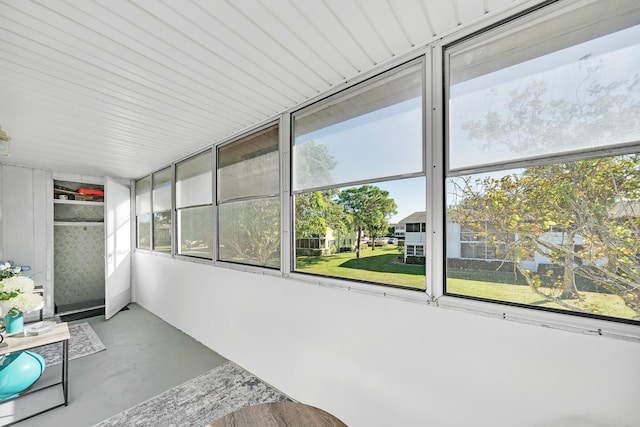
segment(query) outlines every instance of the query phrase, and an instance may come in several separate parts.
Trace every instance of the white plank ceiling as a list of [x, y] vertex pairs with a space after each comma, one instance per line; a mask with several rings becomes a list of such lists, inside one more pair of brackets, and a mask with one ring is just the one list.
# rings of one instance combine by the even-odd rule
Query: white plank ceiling
[[316, 97], [373, 68], [419, 48], [469, 22], [522, 5], [526, 0], [107, 0], [0, 0], [0, 126], [13, 140], [9, 157], [0, 157], [1, 163], [58, 171], [128, 178], [140, 177]]

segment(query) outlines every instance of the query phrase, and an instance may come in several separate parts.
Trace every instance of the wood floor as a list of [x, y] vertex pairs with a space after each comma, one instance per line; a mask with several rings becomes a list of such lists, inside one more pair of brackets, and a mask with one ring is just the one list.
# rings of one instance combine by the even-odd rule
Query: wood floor
[[14, 425], [20, 427], [63, 426], [68, 427], [89, 427], [99, 422], [224, 363], [227, 360], [136, 304], [129, 304], [129, 310], [120, 312], [108, 321], [102, 316], [73, 321], [72, 323], [89, 322], [106, 347], [106, 351], [69, 361], [69, 406], [58, 408]]

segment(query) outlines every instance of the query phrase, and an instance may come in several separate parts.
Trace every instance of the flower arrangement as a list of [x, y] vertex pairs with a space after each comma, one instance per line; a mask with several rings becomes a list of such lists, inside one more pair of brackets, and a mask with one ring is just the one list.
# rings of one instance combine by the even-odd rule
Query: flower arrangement
[[0, 263], [0, 316], [10, 315], [15, 317], [22, 312], [29, 312], [41, 309], [44, 304], [42, 296], [34, 293], [34, 283], [32, 279], [21, 275], [23, 271], [29, 271], [28, 267], [15, 266], [10, 262]]

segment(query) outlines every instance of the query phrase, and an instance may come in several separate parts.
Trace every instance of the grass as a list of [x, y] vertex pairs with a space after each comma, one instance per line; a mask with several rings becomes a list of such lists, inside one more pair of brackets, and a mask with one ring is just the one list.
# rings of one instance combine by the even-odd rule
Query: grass
[[[398, 248], [394, 244], [376, 248], [362, 247], [360, 259], [356, 258], [355, 252], [343, 253], [327, 256], [301, 256], [296, 258], [296, 271], [326, 276], [378, 283], [424, 290], [426, 286], [425, 265], [409, 265], [395, 262], [400, 255]], [[535, 306], [563, 309], [568, 309], [556, 303], [547, 301], [531, 290], [521, 278], [517, 278], [513, 273], [452, 271], [446, 283], [448, 293]], [[580, 299], [563, 301], [579, 310], [594, 314], [629, 319], [638, 319], [638, 314], [628, 307], [620, 297], [612, 294], [586, 291], [580, 291]]]
[[[567, 309], [556, 303], [547, 301], [535, 293], [527, 286], [451, 278], [447, 278], [447, 291], [453, 294], [469, 296], [523, 304], [553, 308]], [[594, 292], [580, 291], [580, 299], [568, 300], [563, 301], [588, 313], [630, 319], [637, 319], [638, 314], [624, 304], [623, 299], [616, 295]]]
[[426, 286], [425, 265], [410, 265], [394, 262], [401, 255], [396, 245], [387, 245], [373, 249], [363, 246], [360, 253], [360, 259], [356, 258], [355, 252], [341, 253], [323, 257], [317, 256], [301, 256], [296, 258], [296, 271], [334, 277], [358, 280], [424, 290]]

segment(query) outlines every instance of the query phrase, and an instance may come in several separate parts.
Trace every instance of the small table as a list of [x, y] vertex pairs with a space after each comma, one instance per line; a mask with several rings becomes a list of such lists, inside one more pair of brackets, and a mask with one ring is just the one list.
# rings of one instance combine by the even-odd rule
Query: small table
[[29, 389], [13, 399], [8, 399], [0, 403], [3, 404], [27, 395], [60, 385], [62, 386], [64, 401], [22, 418], [3, 425], [8, 426], [43, 413], [51, 409], [68, 405], [68, 379], [69, 343], [70, 335], [67, 322], [56, 324], [54, 329], [50, 332], [40, 335], [26, 336], [22, 333], [13, 334], [4, 336], [4, 342], [9, 345], [5, 347], [0, 347], [0, 356], [11, 353], [28, 350], [45, 345], [62, 342], [62, 354], [61, 381], [53, 384], [49, 384], [38, 388], [36, 383]]
[[235, 411], [209, 424], [205, 427], [294, 427], [300, 426], [311, 427], [347, 427], [345, 424], [334, 416], [318, 408], [305, 404], [293, 402], [273, 402], [253, 405]]

